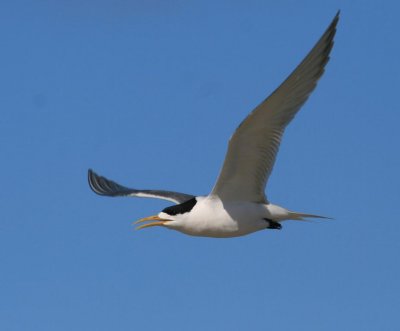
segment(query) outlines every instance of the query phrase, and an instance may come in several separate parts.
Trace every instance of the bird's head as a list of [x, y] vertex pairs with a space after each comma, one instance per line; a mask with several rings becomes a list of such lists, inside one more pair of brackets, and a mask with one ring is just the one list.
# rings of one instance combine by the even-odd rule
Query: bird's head
[[183, 221], [188, 214], [197, 203], [197, 198], [193, 198], [189, 200], [180, 204], [175, 205], [168, 207], [163, 210], [159, 214], [143, 218], [135, 222], [135, 224], [142, 223], [146, 223], [141, 225], [136, 228], [137, 230], [145, 228], [154, 226], [158, 226], [173, 227], [173, 225], [177, 225]]

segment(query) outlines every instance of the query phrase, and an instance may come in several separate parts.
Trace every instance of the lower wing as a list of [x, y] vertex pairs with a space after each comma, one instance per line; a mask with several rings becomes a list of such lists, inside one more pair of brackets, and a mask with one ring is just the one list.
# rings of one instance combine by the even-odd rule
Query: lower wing
[[195, 197], [192, 195], [176, 192], [160, 190], [140, 190], [128, 188], [95, 173], [93, 170], [89, 169], [88, 172], [88, 180], [90, 188], [97, 194], [104, 196], [108, 196], [112, 197], [123, 196], [135, 197], [152, 198], [162, 199], [171, 201], [177, 204], [180, 204]]

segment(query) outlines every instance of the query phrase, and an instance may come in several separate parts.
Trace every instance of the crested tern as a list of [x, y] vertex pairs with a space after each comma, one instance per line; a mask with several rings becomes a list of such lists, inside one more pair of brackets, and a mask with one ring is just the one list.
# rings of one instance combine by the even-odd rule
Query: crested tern
[[168, 200], [176, 204], [162, 210], [158, 215], [143, 218], [136, 222], [141, 224], [137, 229], [159, 226], [176, 230], [189, 235], [220, 238], [241, 236], [265, 229], [281, 229], [281, 222], [287, 220], [303, 220], [309, 218], [329, 218], [324, 216], [295, 212], [269, 202], [265, 194], [265, 187], [273, 168], [284, 130], [311, 94], [323, 73], [333, 46], [339, 16], [338, 12], [322, 36], [304, 59], [277, 89], [251, 112], [238, 127], [230, 139], [226, 156], [218, 178], [210, 194], [206, 196], [196, 196], [177, 192], [158, 190], [140, 190], [128, 188], [99, 175], [89, 168], [88, 175], [89, 185], [96, 194], [107, 196], [123, 196], [156, 198]]

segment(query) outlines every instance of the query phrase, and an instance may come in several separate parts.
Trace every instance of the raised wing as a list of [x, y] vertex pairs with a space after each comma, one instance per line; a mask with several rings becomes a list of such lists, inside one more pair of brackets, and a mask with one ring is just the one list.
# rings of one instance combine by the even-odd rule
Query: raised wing
[[324, 68], [328, 61], [330, 52], [333, 46], [333, 41], [339, 16], [339, 11], [325, 32], [310, 52], [298, 66], [289, 76], [269, 97], [253, 110], [239, 126], [231, 138], [222, 169], [211, 194], [219, 196], [223, 200], [234, 200], [258, 202], [266, 202], [265, 187], [268, 179], [271, 174], [284, 130], [305, 102], [316, 86], [318, 80], [324, 72]]
[[125, 187], [119, 184], [104, 177], [97, 175], [93, 170], [89, 169], [88, 172], [88, 180], [90, 188], [97, 194], [105, 196], [117, 197], [120, 196], [141, 197], [146, 198], [155, 198], [167, 200], [171, 201], [177, 204], [180, 204], [195, 197], [192, 195], [176, 192], [167, 191], [161, 190], [138, 190]]

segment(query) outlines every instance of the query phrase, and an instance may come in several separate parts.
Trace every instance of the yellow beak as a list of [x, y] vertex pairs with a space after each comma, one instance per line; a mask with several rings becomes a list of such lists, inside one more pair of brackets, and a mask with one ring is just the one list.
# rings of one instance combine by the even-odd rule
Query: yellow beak
[[171, 220], [163, 219], [161, 218], [156, 215], [155, 215], [153, 216], [152, 216], [140, 219], [139, 220], [134, 222], [134, 224], [136, 224], [149, 221], [155, 221], [153, 222], [141, 225], [135, 228], [138, 230], [149, 227], [156, 226], [162, 226], [167, 222]]

